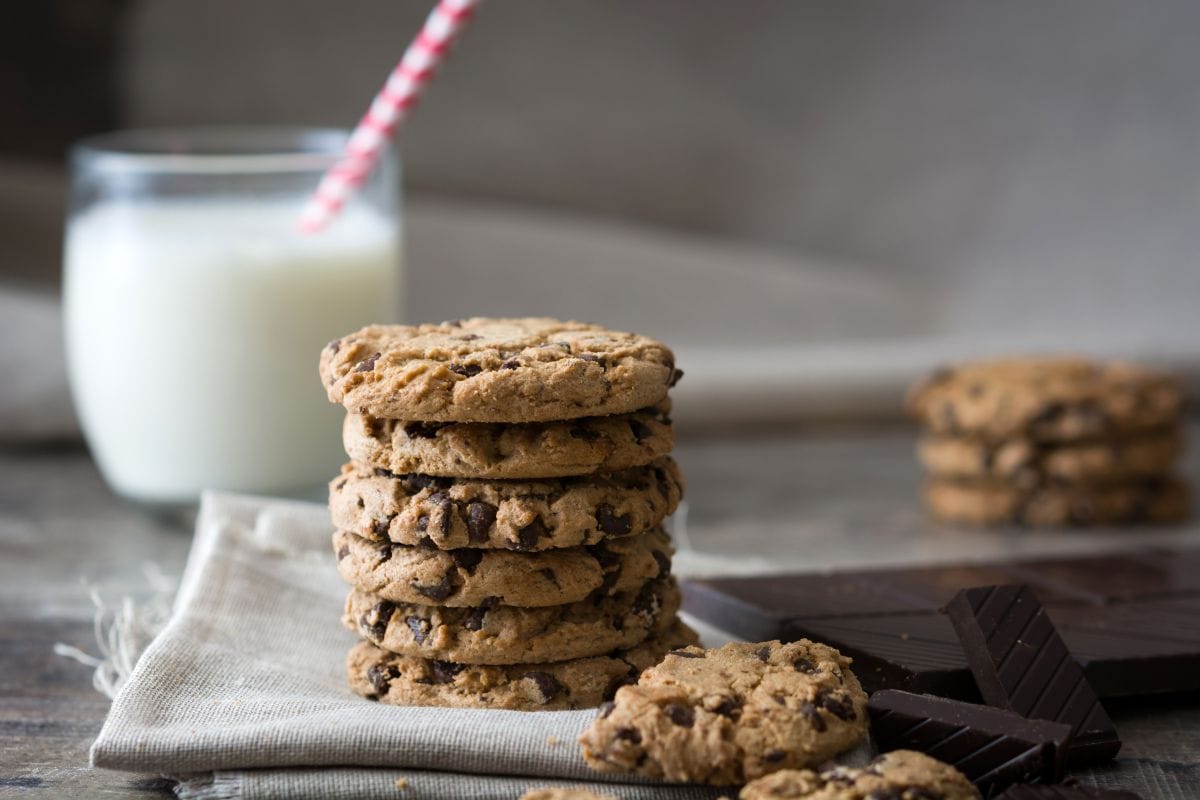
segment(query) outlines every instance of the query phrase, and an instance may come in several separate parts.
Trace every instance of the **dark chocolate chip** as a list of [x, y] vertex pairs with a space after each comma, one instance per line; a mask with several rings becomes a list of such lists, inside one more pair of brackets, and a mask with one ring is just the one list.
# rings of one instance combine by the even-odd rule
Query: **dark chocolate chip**
[[453, 682], [456, 675], [462, 671], [466, 666], [448, 661], [430, 660], [430, 676], [432, 684], [445, 684]]
[[807, 674], [815, 674], [820, 670], [808, 659], [803, 657], [796, 660], [793, 665], [795, 670]]
[[350, 550], [349, 546], [344, 545], [338, 549], [337, 554], [337, 560], [339, 561], [344, 559], [350, 554]]
[[827, 725], [818, 708], [810, 702], [804, 702], [799, 707], [800, 713], [806, 717], [816, 732], [823, 732], [827, 729]]
[[594, 442], [601, 438], [600, 433], [587, 428], [577, 426], [570, 429], [570, 435], [576, 439], [589, 442]]
[[818, 692], [816, 700], [819, 705], [844, 721], [849, 721], [855, 719], [857, 715], [852, 702], [848, 696], [838, 696], [823, 689]]
[[548, 703], [558, 695], [565, 691], [563, 685], [552, 675], [548, 673], [539, 671], [535, 671], [526, 673], [525, 677], [533, 681], [541, 694], [543, 703]]
[[405, 621], [411, 632], [416, 643], [419, 645], [424, 643], [432, 629], [432, 624], [430, 620], [416, 616], [408, 616]]
[[510, 370], [516, 370], [520, 365], [520, 363], [516, 358], [505, 360], [501, 365], [503, 369]]
[[611, 567], [617, 566], [621, 561], [621, 556], [611, 551], [601, 542], [588, 548], [589, 552], [596, 560], [603, 570], [607, 570]]
[[604, 367], [604, 359], [596, 354], [588, 353], [577, 354], [577, 357], [582, 360], [594, 363], [597, 363]]
[[631, 529], [631, 520], [629, 514], [617, 516], [612, 506], [607, 504], [601, 504], [596, 507], [595, 518], [599, 529], [608, 535], [619, 536], [628, 534]]
[[669, 574], [671, 566], [671, 560], [666, 554], [658, 550], [653, 550], [651, 554], [655, 561], [659, 570], [658, 574], [660, 577]]
[[652, 617], [657, 614], [661, 607], [661, 599], [655, 583], [651, 582], [644, 585], [635, 599], [631, 607], [632, 611], [645, 617]]
[[713, 710], [717, 714], [732, 718], [735, 714], [741, 708], [741, 704], [736, 700], [732, 698], [723, 698]]
[[482, 551], [474, 549], [457, 549], [450, 551], [451, 560], [460, 568], [467, 572], [468, 575], [474, 575], [477, 568], [481, 562], [483, 555]]
[[667, 653], [667, 655], [673, 655], [682, 658], [687, 658], [694, 659], [705, 658], [705, 652], [696, 653], [685, 650], [672, 650]]
[[607, 701], [601, 704], [598, 708], [597, 718], [602, 719], [607, 718], [615, 708], [615, 702]]
[[387, 601], [381, 601], [365, 613], [360, 622], [374, 640], [383, 640], [389, 622], [395, 611], [395, 606]]
[[442, 535], [444, 539], [449, 537], [451, 533], [453, 520], [451, 513], [453, 502], [448, 494], [442, 491], [437, 491], [430, 495], [428, 499], [439, 507], [441, 513], [440, 520], [440, 526]]
[[473, 377], [483, 371], [481, 366], [474, 364], [454, 364], [449, 366], [450, 371], [467, 378]]
[[456, 588], [454, 581], [450, 573], [446, 573], [438, 583], [433, 585], [424, 585], [413, 583], [411, 585], [416, 592], [437, 602], [441, 602], [453, 594]]
[[444, 490], [449, 489], [452, 484], [452, 479], [434, 476], [411, 473], [402, 476], [398, 476], [404, 483], [407, 491], [414, 494], [424, 489], [429, 488], [440, 490]]
[[400, 675], [394, 667], [387, 667], [377, 664], [375, 664], [368, 668], [366, 675], [378, 695], [386, 695], [390, 687], [391, 681]]
[[555, 586], [558, 587], [559, 583], [555, 572], [550, 568], [544, 568], [538, 571], [539, 573]]
[[359, 373], [373, 370], [377, 361], [380, 357], [381, 353], [377, 352], [361, 361], [355, 367], [354, 372]]
[[327, 347], [334, 355], [339, 351], [341, 344], [341, 339], [335, 339], [328, 343]]
[[412, 439], [420, 438], [431, 439], [435, 438], [441, 429], [446, 426], [446, 423], [420, 422], [410, 422], [404, 425], [405, 434]]
[[498, 511], [497, 507], [483, 501], [473, 501], [467, 505], [467, 517], [466, 521], [469, 540], [473, 543], [483, 543], [487, 541], [490, 529], [494, 522]]
[[669, 502], [671, 497], [670, 490], [670, 484], [664, 470], [657, 467], [653, 470], [658, 490], [664, 501]]
[[482, 338], [476, 334], [468, 333], [466, 334], [462, 334], [457, 337], [459, 340], [466, 341], [473, 341]]
[[615, 739], [627, 741], [635, 745], [642, 743], [642, 737], [639, 731], [633, 728], [627, 727], [620, 727], [615, 730], [614, 735]]
[[378, 520], [373, 523], [372, 529], [375, 535], [383, 537], [387, 537], [390, 526], [390, 520]]
[[766, 763], [777, 763], [783, 760], [787, 755], [785, 751], [774, 749], [766, 752], [763, 757], [763, 761]]
[[631, 419], [628, 422], [630, 429], [637, 443], [640, 443], [651, 436], [653, 432], [646, 426], [637, 420]]
[[518, 545], [516, 549], [526, 551], [534, 549], [537, 545], [540, 539], [549, 534], [546, 527], [540, 518], [535, 518], [530, 524], [522, 528], [518, 532]]
[[376, 467], [373, 471], [374, 475], [377, 477], [393, 478], [397, 476], [389, 470], [382, 468]]
[[334, 488], [338, 491], [342, 490], [347, 483], [347, 479], [342, 479], [335, 484]]
[[482, 629], [487, 612], [496, 606], [499, 602], [500, 598], [492, 596], [484, 599], [479, 606], [472, 608], [468, 613], [463, 622], [463, 627], [468, 630], [475, 631]]
[[764, 645], [764, 646], [758, 648], [753, 651], [756, 656], [764, 663], [769, 661], [771, 650], [769, 646]]
[[683, 370], [679, 369], [674, 369], [671, 374], [668, 383], [668, 387], [674, 387], [683, 376], [684, 374]]
[[664, 706], [663, 710], [665, 715], [675, 724], [682, 727], [690, 728], [694, 725], [695, 717], [695, 711], [691, 706], [671, 703]]
[[419, 515], [417, 521], [417, 531], [423, 533], [427, 531], [429, 519], [428, 515]]

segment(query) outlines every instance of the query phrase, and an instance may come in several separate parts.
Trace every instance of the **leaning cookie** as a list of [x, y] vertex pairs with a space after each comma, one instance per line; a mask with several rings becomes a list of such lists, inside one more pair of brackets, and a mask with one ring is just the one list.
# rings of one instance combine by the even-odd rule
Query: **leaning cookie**
[[668, 651], [697, 643], [696, 634], [682, 622], [677, 621], [665, 631], [628, 650], [572, 660], [518, 665], [475, 665], [398, 655], [362, 641], [349, 652], [347, 663], [350, 686], [357, 694], [394, 705], [487, 708], [533, 711], [574, 709], [594, 707], [611, 698], [616, 689], [635, 680], [641, 671], [660, 661]]
[[598, 771], [628, 773], [666, 781], [736, 785], [776, 770], [816, 765], [860, 743], [866, 735], [866, 694], [849, 668], [850, 660], [828, 646], [802, 640], [794, 643], [732, 644], [706, 651], [694, 646], [668, 655], [662, 663], [643, 672], [636, 685], [621, 688], [580, 739], [586, 762]]
[[391, 602], [473, 607], [487, 604], [523, 607], [555, 606], [580, 601], [594, 594], [601, 596], [636, 590], [650, 580], [668, 575], [673, 550], [666, 534], [660, 529], [643, 534], [613, 539], [588, 546], [525, 553], [482, 549], [442, 550], [427, 546], [407, 546], [367, 539], [341, 530], [332, 537], [341, 577], [354, 586]]
[[1084, 483], [1110, 482], [1161, 476], [1170, 471], [1183, 449], [1183, 434], [1176, 427], [1129, 437], [1055, 444], [1040, 443], [1030, 439], [1009, 439], [992, 442], [968, 437], [926, 436], [918, 443], [918, 456], [926, 470], [933, 475], [944, 478], [999, 481], [1026, 488], [1049, 482]]
[[607, 330], [599, 326], [544, 318], [497, 319], [475, 318], [435, 325], [405, 326], [369, 326], [332, 342], [321, 353], [319, 373], [331, 402], [341, 403], [350, 411], [375, 417], [433, 422], [491, 422], [520, 423], [628, 413], [659, 404], [678, 376], [672, 352], [658, 341], [634, 334]]
[[979, 800], [980, 793], [967, 778], [951, 766], [918, 752], [899, 750], [882, 755], [863, 768], [838, 767], [820, 772], [808, 770], [783, 770], [760, 778], [746, 785], [739, 794], [739, 800], [859, 800], [876, 798], [883, 800]]
[[369, 642], [397, 654], [470, 664], [522, 664], [569, 660], [629, 649], [669, 628], [680, 605], [681, 596], [673, 577], [651, 581], [638, 590], [559, 606], [523, 608], [490, 604], [465, 608], [393, 603], [356, 589], [348, 597], [343, 623]]
[[410, 545], [430, 544], [441, 549], [492, 548], [532, 551], [592, 544], [607, 538], [634, 535], [653, 530], [676, 508], [683, 494], [683, 480], [674, 461], [667, 456], [651, 464], [617, 472], [542, 480], [510, 481], [442, 478], [411, 474], [400, 475], [355, 464], [344, 465], [341, 475], [330, 484], [330, 513], [336, 527], [364, 537]]
[[1186, 517], [1190, 507], [1190, 491], [1184, 482], [1170, 478], [1119, 483], [1086, 485], [1050, 484], [1029, 489], [993, 482], [965, 482], [937, 479], [927, 481], [923, 488], [923, 502], [932, 516], [943, 521], [973, 525], [985, 525], [1003, 523], [1041, 527], [1176, 522]]
[[1124, 362], [1092, 362], [1080, 359], [1031, 358], [971, 363], [939, 371], [915, 386], [908, 396], [908, 408], [932, 434], [976, 437], [989, 439], [1026, 438], [1042, 442], [1058, 442], [1126, 435], [1173, 425], [1181, 410], [1183, 399], [1180, 385], [1166, 374]]
[[409, 473], [463, 478], [516, 479], [559, 477], [620, 470], [649, 464], [671, 452], [674, 442], [673, 428], [664, 403], [661, 407], [623, 415], [524, 424], [408, 422], [348, 414], [343, 425], [343, 440], [347, 454], [356, 462], [400, 474]]

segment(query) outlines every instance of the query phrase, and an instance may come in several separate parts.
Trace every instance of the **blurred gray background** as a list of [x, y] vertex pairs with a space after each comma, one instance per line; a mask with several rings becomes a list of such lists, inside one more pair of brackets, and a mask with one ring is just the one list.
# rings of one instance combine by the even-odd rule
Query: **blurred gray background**
[[[847, 362], [875, 372], [900, 363], [899, 378], [939, 358], [1010, 349], [1084, 349], [1197, 364], [1200, 231], [1200, 5], [1183, 1], [1053, 0], [1049, 2], [694, 0], [493, 0], [482, 12], [403, 134], [409, 229], [409, 319], [426, 320], [476, 313], [552, 313], [645, 330], [715, 356], [695, 359], [700, 382], [746, 360], [746, 348], [720, 359], [723, 345], [799, 346], [774, 361], [819, 364], [824, 379]], [[79, 135], [116, 127], [221, 123], [354, 124], [426, 14], [429, 2], [295, 0], [57, 0], [6, 6], [0, 44], [0, 108], [11, 121], [0, 138], [0, 283], [51, 289], [58, 278], [66, 143]]]

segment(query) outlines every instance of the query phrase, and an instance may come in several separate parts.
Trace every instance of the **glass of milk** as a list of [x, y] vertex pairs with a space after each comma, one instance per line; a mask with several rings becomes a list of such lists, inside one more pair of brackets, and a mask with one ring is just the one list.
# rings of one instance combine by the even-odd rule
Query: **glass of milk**
[[328, 341], [368, 323], [396, 321], [401, 302], [401, 233], [397, 167], [389, 155], [334, 222], [316, 234], [303, 234], [296, 227], [301, 208], [347, 139], [344, 131], [264, 128], [202, 128], [119, 132], [82, 141], [72, 150], [72, 203], [66, 228], [64, 294], [68, 368], [75, 405], [94, 458], [111, 486], [126, 498], [153, 503], [188, 504], [207, 488], [300, 496], [334, 477], [342, 460], [340, 411], [327, 400], [316, 373], [320, 350]]

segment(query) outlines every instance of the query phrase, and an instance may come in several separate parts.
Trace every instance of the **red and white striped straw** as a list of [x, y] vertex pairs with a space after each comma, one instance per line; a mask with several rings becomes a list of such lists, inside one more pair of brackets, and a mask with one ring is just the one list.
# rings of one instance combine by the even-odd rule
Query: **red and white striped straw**
[[440, 0], [435, 7], [353, 132], [342, 156], [326, 173], [302, 213], [300, 220], [300, 230], [310, 233], [321, 229], [336, 216], [352, 193], [364, 183], [390, 138], [416, 104], [422, 92], [431, 81], [440, 63], [446, 58], [453, 40], [469, 22], [481, 0]]

